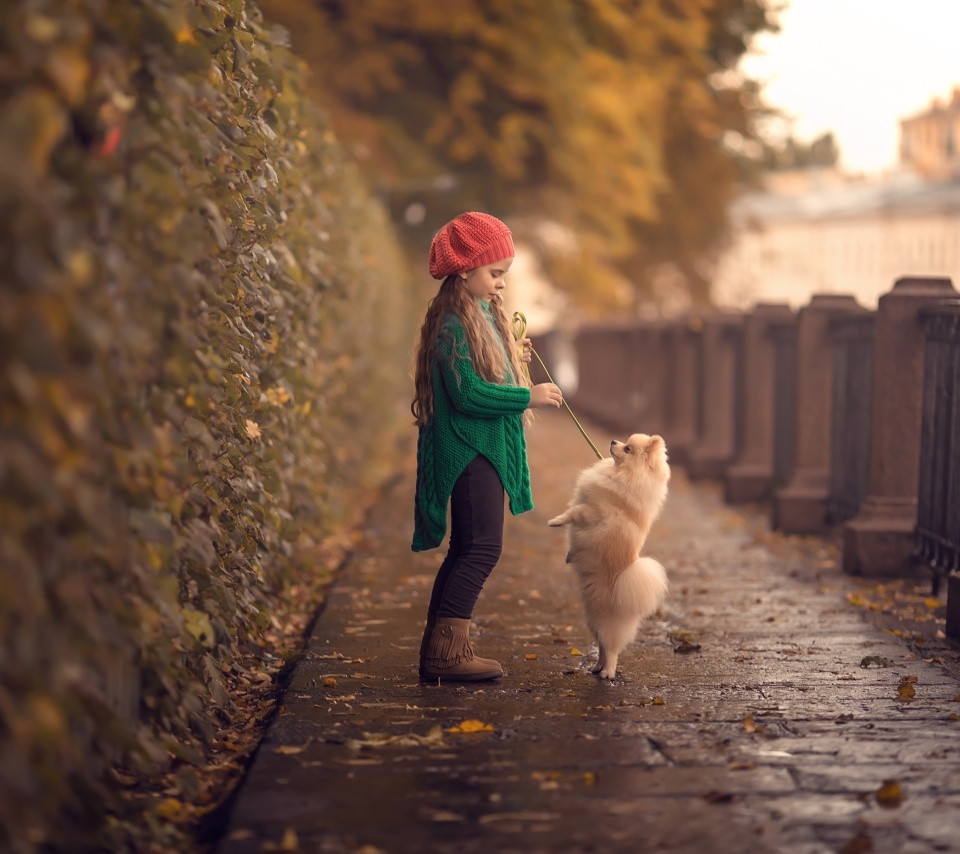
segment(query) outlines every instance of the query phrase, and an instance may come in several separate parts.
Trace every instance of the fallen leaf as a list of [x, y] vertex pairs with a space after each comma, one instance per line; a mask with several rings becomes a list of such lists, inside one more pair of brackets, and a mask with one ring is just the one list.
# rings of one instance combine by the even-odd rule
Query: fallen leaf
[[863, 833], [858, 833], [847, 842], [840, 850], [840, 854], [870, 854], [873, 850], [873, 844], [871, 838]]
[[542, 812], [503, 812], [479, 816], [478, 823], [483, 824], [488, 824], [504, 820], [545, 822], [549, 821], [553, 821], [561, 817], [559, 814]]
[[900, 783], [895, 780], [884, 780], [882, 785], [875, 794], [876, 801], [883, 807], [888, 808], [896, 808], [900, 806], [904, 797]]
[[524, 655], [524, 659], [529, 661], [532, 660], [537, 660], [539, 656], [535, 653], [528, 653]]
[[497, 731], [493, 725], [474, 719], [468, 719], [455, 726], [448, 729], [447, 732], [456, 733], [466, 733], [493, 732]]
[[911, 682], [905, 680], [900, 683], [898, 687], [898, 698], [901, 700], [906, 700], [914, 698], [916, 695], [916, 691]]
[[890, 659], [879, 655], [872, 655], [863, 657], [859, 666], [862, 668], [868, 668], [873, 665], [886, 668], [892, 666], [894, 662]]
[[328, 677], [323, 680], [323, 686], [330, 688], [337, 687], [337, 682], [335, 678], [331, 677]]
[[570, 647], [570, 654], [574, 656], [583, 656], [584, 654], [582, 651], [575, 647]]
[[274, 752], [280, 755], [297, 755], [305, 751], [313, 739], [309, 739], [302, 745], [282, 745], [274, 749]]
[[414, 733], [406, 733], [391, 735], [380, 733], [372, 733], [364, 732], [362, 738], [351, 738], [346, 741], [346, 745], [349, 749], [358, 750], [365, 748], [377, 748], [391, 746], [411, 747], [416, 746], [443, 746], [443, 736], [441, 727], [435, 725], [425, 736]]
[[182, 809], [182, 803], [175, 798], [169, 797], [159, 802], [156, 807], [157, 814], [163, 818], [170, 820], [176, 818], [180, 813]]
[[665, 705], [665, 700], [661, 697], [655, 696], [652, 701], [652, 705], [660, 706]]

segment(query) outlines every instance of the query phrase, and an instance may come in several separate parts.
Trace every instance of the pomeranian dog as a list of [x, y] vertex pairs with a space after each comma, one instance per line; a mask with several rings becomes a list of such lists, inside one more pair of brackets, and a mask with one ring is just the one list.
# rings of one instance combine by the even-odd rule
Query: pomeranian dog
[[652, 526], [666, 499], [670, 474], [665, 443], [660, 435], [633, 434], [625, 443], [614, 440], [610, 447], [611, 458], [601, 460], [581, 472], [567, 510], [549, 521], [551, 527], [567, 526], [568, 561], [578, 577], [588, 625], [599, 646], [599, 659], [592, 671], [604, 679], [615, 678], [619, 654], [634, 639], [641, 620], [653, 614], [666, 596], [668, 583], [664, 567], [653, 558], [639, 556]]

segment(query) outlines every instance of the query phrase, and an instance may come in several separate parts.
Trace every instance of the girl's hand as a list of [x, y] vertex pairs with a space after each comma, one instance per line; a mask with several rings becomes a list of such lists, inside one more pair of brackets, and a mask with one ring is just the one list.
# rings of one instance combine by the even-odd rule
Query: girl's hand
[[522, 362], [529, 363], [532, 359], [532, 340], [528, 338], [524, 338], [517, 341], [517, 345], [519, 349], [519, 357]]
[[527, 408], [533, 408], [551, 406], [558, 408], [562, 405], [562, 393], [559, 387], [552, 383], [546, 382], [532, 386], [531, 391], [530, 402]]

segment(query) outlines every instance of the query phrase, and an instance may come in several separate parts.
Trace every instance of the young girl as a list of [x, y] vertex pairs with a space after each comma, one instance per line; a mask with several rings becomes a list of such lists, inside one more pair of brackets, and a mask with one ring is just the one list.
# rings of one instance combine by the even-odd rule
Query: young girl
[[415, 389], [412, 411], [419, 429], [413, 551], [437, 548], [445, 536], [448, 501], [452, 512], [449, 547], [433, 586], [420, 653], [420, 677], [430, 681], [474, 681], [494, 679], [503, 675], [499, 662], [475, 657], [469, 638], [469, 625], [482, 587], [501, 554], [506, 493], [513, 515], [533, 509], [524, 433], [524, 411], [536, 407], [562, 405], [561, 390], [551, 382], [529, 386], [522, 363], [530, 360], [530, 340], [514, 341], [500, 295], [515, 254], [511, 233], [503, 222], [485, 213], [466, 212], [446, 224], [432, 239], [429, 262], [430, 275], [442, 281], [438, 294], [429, 303], [416, 352]]

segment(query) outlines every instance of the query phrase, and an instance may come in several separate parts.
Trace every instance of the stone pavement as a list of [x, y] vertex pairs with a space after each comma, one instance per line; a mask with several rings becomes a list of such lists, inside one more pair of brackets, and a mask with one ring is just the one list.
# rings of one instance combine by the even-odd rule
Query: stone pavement
[[[536, 510], [507, 520], [504, 555], [481, 597], [475, 620], [478, 653], [501, 661], [507, 674], [500, 682], [458, 687], [419, 684], [416, 670], [422, 620], [441, 550], [415, 555], [409, 551], [412, 510], [412, 452], [404, 461], [402, 474], [374, 511], [365, 538], [335, 585], [237, 800], [216, 854], [250, 854], [267, 851], [478, 854], [482, 852], [842, 852], [846, 854], [960, 851], [960, 687], [956, 649], [943, 641], [919, 655], [901, 639], [875, 625], [848, 599], [860, 588], [837, 569], [836, 548], [826, 541], [773, 536], [759, 510], [733, 511], [712, 485], [692, 485], [675, 469], [670, 498], [645, 550], [662, 561], [671, 577], [672, 598], [621, 657], [619, 678], [605, 684], [588, 672], [596, 653], [584, 624], [561, 533], [545, 523], [567, 504], [577, 472], [595, 458], [564, 412], [540, 415], [528, 435]], [[606, 431], [587, 423], [586, 428], [601, 449], [610, 441]]]

